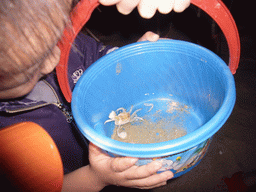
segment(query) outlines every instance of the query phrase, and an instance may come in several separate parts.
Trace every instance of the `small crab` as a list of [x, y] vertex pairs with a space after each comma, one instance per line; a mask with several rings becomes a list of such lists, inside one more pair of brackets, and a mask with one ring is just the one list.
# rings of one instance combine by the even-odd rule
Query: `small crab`
[[117, 134], [120, 138], [125, 139], [127, 135], [127, 133], [125, 132], [119, 132], [122, 124], [123, 125], [126, 124], [130, 122], [139, 121], [137, 120], [143, 121], [143, 118], [137, 116], [137, 112], [141, 110], [142, 109], [138, 109], [136, 110], [131, 114], [133, 107], [132, 105], [128, 113], [125, 108], [119, 108], [115, 111], [112, 111], [109, 115], [109, 120], [105, 121], [104, 124], [109, 123], [107, 122], [115, 121], [115, 125], [118, 125], [117, 132]]

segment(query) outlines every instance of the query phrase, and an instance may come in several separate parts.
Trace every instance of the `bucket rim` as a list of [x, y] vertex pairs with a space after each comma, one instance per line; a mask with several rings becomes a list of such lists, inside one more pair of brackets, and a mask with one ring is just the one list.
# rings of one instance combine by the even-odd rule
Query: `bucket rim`
[[[156, 42], [138, 42], [127, 45], [103, 57], [97, 61], [87, 69], [87, 73], [94, 68], [95, 64], [103, 63], [108, 57], [118, 57], [121, 53], [131, 49], [138, 50], [146, 47], [155, 48], [158, 46], [167, 45], [171, 46], [178, 45], [188, 46], [194, 49], [200, 49], [218, 60], [219, 66], [215, 66], [221, 69], [222, 75], [226, 76], [225, 89], [226, 93], [222, 105], [212, 118], [198, 129], [179, 138], [172, 140], [158, 143], [146, 144], [136, 144], [126, 143], [114, 140], [104, 135], [102, 135], [88, 125], [78, 114], [79, 100], [76, 94], [78, 94], [85, 75], [82, 76], [75, 87], [71, 103], [72, 111], [75, 121], [79, 129], [87, 139], [105, 151], [122, 156], [127, 156], [145, 158], [149, 158], [165, 156], [177, 154], [190, 149], [210, 138], [222, 127], [232, 112], [235, 102], [236, 96], [234, 78], [229, 68], [221, 58], [211, 51], [199, 45], [185, 41], [177, 40], [164, 39]], [[224, 112], [227, 115], [223, 115]]]

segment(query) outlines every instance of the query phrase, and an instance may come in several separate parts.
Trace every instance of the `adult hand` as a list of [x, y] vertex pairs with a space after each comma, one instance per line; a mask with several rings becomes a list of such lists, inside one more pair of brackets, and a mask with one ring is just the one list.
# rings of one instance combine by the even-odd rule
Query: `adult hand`
[[138, 41], [138, 42], [145, 41], [149, 41], [153, 42], [158, 40], [159, 39], [159, 35], [154, 33], [150, 31], [146, 32]]
[[140, 166], [136, 166], [135, 164], [138, 159], [129, 157], [119, 157], [113, 158], [106, 154], [102, 152], [100, 148], [99, 148], [93, 144], [89, 144], [89, 152], [90, 168], [93, 173], [98, 179], [98, 183], [102, 183], [102, 186], [113, 185], [128, 187], [134, 188], [147, 189], [158, 187], [166, 184], [167, 180], [173, 177], [173, 173], [169, 171], [164, 172], [159, 174], [156, 173], [162, 166], [160, 162], [156, 161], [146, 165]]
[[153, 16], [157, 10], [162, 14], [166, 14], [172, 11], [173, 10], [176, 12], [181, 12], [185, 10], [190, 4], [190, 0], [99, 0], [99, 2], [103, 5], [107, 6], [116, 4], [117, 8], [119, 12], [126, 15], [130, 13], [133, 9], [137, 7], [140, 14], [143, 18], [149, 18], [153, 17]]

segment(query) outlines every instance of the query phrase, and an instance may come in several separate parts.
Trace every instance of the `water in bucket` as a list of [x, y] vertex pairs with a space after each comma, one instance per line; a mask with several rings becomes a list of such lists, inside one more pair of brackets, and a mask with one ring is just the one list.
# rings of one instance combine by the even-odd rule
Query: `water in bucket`
[[[187, 124], [195, 124], [190, 121], [195, 121], [194, 116], [192, 119], [191, 112], [192, 112], [187, 105], [184, 105], [178, 102], [168, 99], [161, 98], [148, 101], [149, 102], [142, 103], [136, 106], [137, 110], [132, 110], [133, 106], [129, 111], [119, 113], [120, 115], [128, 113], [131, 117], [129, 120], [129, 122], [121, 125], [115, 125], [111, 124], [111, 126], [116, 126], [111, 137], [113, 139], [124, 142], [133, 143], [141, 143], [141, 144], [162, 142], [175, 139], [183, 136], [187, 134], [188, 126]], [[119, 119], [117, 114], [117, 119]]]
[[[188, 166], [193, 166], [200, 161], [209, 146], [211, 138], [221, 127], [230, 115], [235, 103], [235, 88], [234, 79], [227, 65], [216, 55], [210, 51], [197, 45], [177, 40], [161, 40], [157, 42], [144, 42], [131, 44], [107, 55], [99, 60], [89, 68], [80, 79], [73, 92], [72, 109], [76, 123], [83, 134], [93, 143], [114, 156], [126, 156], [139, 157], [138, 165], [143, 165], [155, 160], [165, 162], [162, 171], [171, 170], [176, 173], [188, 170]], [[131, 115], [136, 111], [137, 117], [143, 118], [121, 126], [118, 133], [125, 135], [123, 140], [116, 138], [117, 128], [115, 121], [105, 122], [109, 120], [109, 113], [123, 107], [128, 113], [132, 105]], [[174, 131], [179, 132], [176, 136]]]

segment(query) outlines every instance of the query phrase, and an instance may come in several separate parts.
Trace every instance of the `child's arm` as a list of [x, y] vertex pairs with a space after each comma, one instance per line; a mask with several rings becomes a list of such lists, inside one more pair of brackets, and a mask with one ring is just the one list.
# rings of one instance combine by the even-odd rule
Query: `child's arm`
[[157, 10], [161, 13], [166, 14], [172, 11], [173, 10], [176, 12], [181, 12], [185, 10], [190, 4], [190, 0], [99, 0], [100, 3], [104, 5], [114, 5], [116, 4], [118, 11], [123, 14], [129, 14], [133, 9], [137, 7], [140, 14], [143, 18], [149, 18], [153, 17], [153, 16]]
[[90, 165], [81, 168], [71, 173], [67, 174], [64, 178], [63, 191], [98, 191], [102, 190], [105, 186], [110, 185], [115, 185], [135, 188], [146, 189], [154, 188], [166, 184], [167, 180], [173, 177], [173, 173], [169, 171], [164, 172], [160, 174], [156, 174], [157, 170], [161, 169], [161, 162], [153, 162], [147, 165], [141, 166], [139, 167], [135, 165], [137, 159], [128, 157], [121, 157], [113, 158], [106, 154], [102, 152], [99, 148], [92, 144], [90, 144], [89, 149], [89, 153]]

